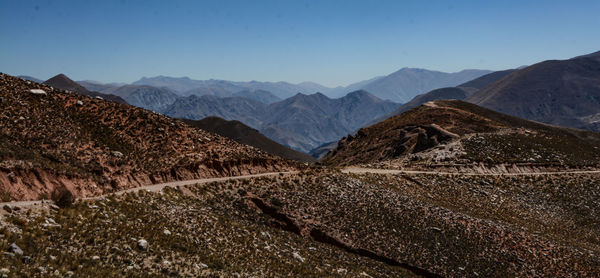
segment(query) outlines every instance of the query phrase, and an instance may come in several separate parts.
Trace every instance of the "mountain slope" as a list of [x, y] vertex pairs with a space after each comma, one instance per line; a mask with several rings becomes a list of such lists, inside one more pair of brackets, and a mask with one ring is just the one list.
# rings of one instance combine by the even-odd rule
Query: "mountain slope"
[[210, 116], [215, 116], [223, 118], [227, 120], [238, 120], [254, 128], [259, 128], [262, 123], [262, 115], [265, 111], [266, 105], [260, 102], [244, 98], [236, 97], [231, 97], [221, 98], [211, 95], [197, 96], [193, 95], [185, 98], [180, 98], [163, 110], [165, 115], [177, 118], [182, 118], [194, 120], [198, 120]]
[[313, 162], [316, 160], [308, 155], [288, 148], [266, 137], [256, 130], [249, 127], [238, 121], [228, 121], [218, 117], [209, 116], [200, 120], [182, 120], [191, 125], [229, 138], [241, 143], [258, 148], [268, 153], [282, 157], [287, 159], [305, 162]]
[[25, 75], [18, 75], [20, 76], [16, 76], [16, 77], [27, 80], [32, 81], [38, 83], [43, 83], [43, 80], [33, 77]]
[[309, 95], [298, 94], [295, 96], [268, 106], [263, 120], [264, 124], [260, 130], [264, 134], [278, 142], [304, 152], [307, 152], [325, 143], [335, 141], [347, 134], [353, 132], [373, 119], [389, 113], [397, 108], [398, 104], [380, 99], [364, 91], [357, 91], [338, 99], [331, 99], [320, 93]]
[[483, 89], [465, 100], [504, 113], [541, 122], [565, 126], [595, 130], [599, 130], [595, 122], [590, 120], [595, 114], [600, 113], [600, 54], [595, 53], [566, 60], [555, 60], [545, 61], [525, 68], [513, 73]]
[[143, 85], [126, 85], [113, 89], [112, 93], [126, 100], [129, 104], [158, 112], [160, 112], [176, 101], [179, 96], [174, 92], [166, 88], [160, 88]]
[[127, 84], [117, 83], [110, 83], [106, 84], [95, 81], [84, 80], [82, 81], [76, 81], [76, 82], [90, 91], [94, 91], [107, 94], [111, 93], [112, 91], [113, 90], [121, 86], [122, 86]]
[[518, 70], [516, 69], [509, 69], [507, 70], [497, 71], [489, 73], [459, 85], [456, 87], [463, 88], [473, 88], [477, 90], [480, 90], [495, 82]]
[[123, 99], [121, 97], [110, 94], [105, 94], [93, 91], [90, 91], [76, 82], [70, 79], [64, 74], [59, 74], [45, 81], [44, 84], [60, 89], [75, 92], [83, 95], [95, 97], [100, 97], [107, 100], [112, 101], [117, 103], [126, 104], [127, 102]]
[[280, 98], [287, 98], [299, 93], [313, 93], [322, 90], [327, 90], [328, 88], [312, 82], [305, 82], [298, 84], [293, 84], [286, 82], [261, 82], [255, 81], [243, 82], [239, 82], [223, 80], [194, 80], [187, 77], [178, 78], [163, 76], [149, 77], [145, 77], [131, 84], [136, 85], [148, 85], [156, 87], [166, 87], [187, 95], [192, 94], [194, 89], [202, 88], [202, 92], [213, 90], [218, 90], [222, 92], [221, 96], [226, 96], [222, 93], [226, 93], [229, 96], [244, 90], [254, 91], [261, 90], [270, 92]]
[[[200, 129], [193, 128], [179, 121], [142, 109], [54, 89], [46, 85], [33, 83], [2, 74], [0, 80], [0, 193], [16, 200], [36, 199], [46, 196], [56, 189], [65, 188], [77, 196], [90, 196], [142, 185], [167, 181], [272, 170], [289, 166], [288, 162], [236, 142]], [[31, 89], [40, 89], [44, 91], [28, 91]]]
[[592, 132], [546, 125], [506, 115], [462, 101], [443, 101], [437, 100], [418, 107], [384, 121], [358, 131], [355, 136], [348, 136], [338, 142], [338, 147], [327, 155], [323, 162], [336, 165], [348, 165], [396, 160], [396, 162], [419, 163], [440, 163], [446, 161], [468, 165], [475, 163], [536, 163], [557, 165], [588, 166], [600, 166], [600, 134]]
[[433, 90], [427, 93], [415, 96], [412, 100], [404, 104], [397, 110], [375, 121], [378, 122], [389, 117], [400, 114], [408, 110], [416, 107], [430, 101], [439, 100], [450, 99], [463, 100], [483, 88], [503, 78], [516, 70], [514, 69], [510, 69], [508, 70], [498, 71], [487, 74], [472, 80], [459, 85], [456, 87], [447, 87]]
[[249, 90], [245, 90], [233, 94], [232, 96], [245, 98], [261, 102], [261, 103], [268, 104], [274, 103], [283, 100], [270, 92], [269, 91], [261, 90], [255, 90], [251, 91]]
[[408, 68], [404, 68], [387, 76], [378, 79], [364, 86], [363, 89], [382, 99], [386, 99], [402, 103], [407, 102], [417, 95], [439, 88], [455, 86], [491, 72], [484, 70], [465, 70], [454, 73], [447, 73], [422, 69]]

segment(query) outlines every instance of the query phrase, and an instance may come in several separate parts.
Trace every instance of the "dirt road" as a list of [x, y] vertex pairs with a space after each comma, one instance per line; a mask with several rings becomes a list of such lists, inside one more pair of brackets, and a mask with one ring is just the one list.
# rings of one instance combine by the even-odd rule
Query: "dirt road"
[[[143, 186], [115, 192], [108, 194], [98, 196], [83, 198], [81, 199], [87, 200], [98, 199], [105, 196], [113, 194], [120, 195], [126, 193], [132, 192], [136, 192], [142, 190], [157, 192], [161, 190], [166, 187], [174, 187], [188, 185], [199, 184], [223, 181], [231, 180], [246, 179], [269, 176], [275, 176], [281, 174], [292, 174], [297, 172], [292, 171], [290, 172], [272, 172], [256, 174], [236, 176], [212, 178], [177, 181], [165, 183]], [[23, 207], [40, 205], [45, 204], [50, 204], [53, 202], [49, 200], [37, 200], [33, 201], [26, 201], [6, 202], [0, 203], [0, 207], [6, 205]]]
[[420, 174], [443, 175], [456, 175], [479, 176], [515, 176], [538, 175], [552, 175], [575, 174], [596, 174], [600, 173], [600, 170], [578, 171], [547, 172], [539, 172], [517, 173], [460, 173], [454, 172], [432, 171], [406, 170], [378, 169], [372, 168], [349, 167], [342, 169], [342, 173], [349, 173], [360, 174], [364, 173], [385, 174]]
[[[386, 174], [420, 174], [443, 175], [457, 175], [480, 176], [513, 176], [536, 175], [552, 175], [575, 174], [600, 174], [600, 170], [578, 171], [550, 172], [511, 173], [463, 173], [432, 171], [404, 170], [381, 169], [353, 167], [342, 168], [342, 173], [365, 174], [363, 173]], [[226, 177], [211, 178], [190, 180], [179, 181], [157, 184], [138, 187], [116, 192], [109, 193], [118, 195], [130, 192], [136, 192], [142, 190], [157, 192], [168, 186], [173, 187], [214, 182], [241, 179], [249, 179], [258, 177], [271, 176], [282, 174], [293, 174], [298, 172], [293, 171], [291, 172], [273, 172], [257, 174]], [[25, 207], [53, 203], [49, 200], [36, 200], [34, 201], [26, 201], [8, 202], [0, 203], [0, 207], [7, 205]], [[107, 195], [101, 195], [93, 197], [83, 198], [85, 200], [98, 199]]]

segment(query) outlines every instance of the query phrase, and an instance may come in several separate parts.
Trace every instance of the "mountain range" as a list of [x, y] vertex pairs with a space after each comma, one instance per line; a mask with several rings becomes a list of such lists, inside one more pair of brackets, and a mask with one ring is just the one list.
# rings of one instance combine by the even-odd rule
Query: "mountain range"
[[[405, 68], [391, 74], [356, 83], [346, 87], [329, 88], [310, 82], [295, 84], [284, 82], [236, 82], [221, 80], [197, 80], [162, 76], [140, 79], [132, 85], [110, 84], [100, 84], [88, 81], [81, 82], [87, 89], [61, 75], [47, 81], [57, 87], [110, 99], [114, 97], [134, 105], [175, 117], [199, 120], [208, 116], [217, 116], [229, 120], [238, 120], [259, 131], [277, 142], [306, 153], [324, 144], [329, 144], [365, 125], [369, 125], [406, 111], [429, 101], [444, 99], [464, 100], [511, 115], [546, 123], [593, 130], [600, 130], [600, 88], [599, 81], [600, 54], [596, 52], [566, 60], [550, 60], [522, 68], [493, 72], [478, 70], [466, 70], [455, 73], [445, 73], [421, 69]], [[361, 97], [353, 97], [342, 92], [351, 88], [366, 88]], [[400, 99], [406, 103], [390, 111], [392, 104], [381, 102], [381, 99]], [[317, 90], [322, 93], [307, 94], [292, 92]], [[347, 114], [354, 109], [367, 109], [354, 115]], [[336, 94], [343, 95], [337, 102], [329, 97]], [[428, 93], [416, 94], [429, 89]]]
[[275, 141], [300, 151], [307, 152], [325, 143], [337, 140], [347, 134], [353, 132], [375, 118], [382, 116], [396, 109], [398, 104], [388, 101], [384, 101], [364, 91], [357, 91], [338, 99], [332, 99], [320, 93], [309, 95], [299, 94], [281, 101], [270, 104], [266, 104], [240, 97], [231, 97], [221, 98], [209, 95], [180, 98], [161, 112], [172, 117], [199, 120], [208, 116], [216, 116], [229, 120], [238, 120], [254, 128]]
[[313, 82], [304, 82], [297, 84], [293, 84], [286, 82], [260, 82], [256, 81], [244, 82], [238, 82], [222, 80], [194, 80], [187, 77], [176, 78], [163, 76], [151, 77], [144, 77], [131, 84], [138, 85], [148, 85], [156, 87], [165, 87], [179, 92], [183, 95], [191, 95], [214, 94], [218, 96], [231, 96], [242, 91], [266, 91], [281, 99], [287, 98], [299, 93], [309, 94], [320, 92], [332, 98], [342, 97], [348, 93], [359, 90], [365, 90], [380, 98], [401, 103], [405, 102], [417, 95], [438, 88], [458, 85], [491, 72], [487, 70], [465, 70], [454, 73], [448, 73], [415, 68], [403, 68], [391, 74], [354, 83], [344, 87], [329, 88]]
[[331, 99], [320, 93], [309, 95], [299, 94], [281, 101], [269, 92], [260, 90], [250, 91], [241, 91], [230, 96], [220, 97], [210, 94], [182, 96], [177, 92], [166, 87], [156, 87], [148, 85], [129, 85], [115, 86], [109, 85], [102, 87], [97, 83], [81, 82], [96, 89], [101, 89], [102, 93], [90, 91], [62, 74], [50, 79], [45, 83], [63, 89], [78, 92], [86, 95], [99, 96], [109, 99], [120, 99], [121, 103], [126, 103], [177, 118], [199, 120], [213, 115], [228, 120], [238, 120], [259, 131], [273, 140], [296, 150], [308, 153], [313, 149], [325, 143], [335, 141], [347, 134], [352, 132], [373, 120], [389, 113], [398, 107], [396, 103], [381, 100], [365, 91], [357, 91], [338, 99]]

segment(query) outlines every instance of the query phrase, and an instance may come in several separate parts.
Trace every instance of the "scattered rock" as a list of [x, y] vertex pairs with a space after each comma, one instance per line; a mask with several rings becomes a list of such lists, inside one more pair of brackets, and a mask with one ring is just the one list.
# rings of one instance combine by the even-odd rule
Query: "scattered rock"
[[4, 205], [3, 208], [6, 212], [11, 213], [12, 213], [13, 210], [12, 209], [9, 205]]
[[17, 255], [22, 255], [24, 254], [21, 248], [14, 243], [10, 244], [10, 245], [7, 251]]
[[113, 150], [112, 155], [116, 157], [121, 158], [124, 156], [123, 153], [122, 153], [118, 151], [114, 151]]
[[164, 229], [163, 232], [163, 234], [167, 235], [171, 235], [171, 233], [168, 229]]
[[297, 252], [293, 252], [292, 254], [294, 258], [301, 262], [303, 262], [306, 260], [300, 256]]
[[79, 99], [76, 103], [76, 105], [81, 106], [83, 106], [83, 102], [80, 100]]
[[429, 227], [429, 229], [437, 232], [441, 232], [442, 230], [440, 228], [434, 227]]
[[21, 259], [21, 261], [25, 264], [29, 264], [31, 261], [31, 257], [29, 256], [23, 256]]
[[207, 265], [203, 263], [200, 263], [196, 265], [198, 269], [199, 268], [204, 269], [204, 268], [208, 268], [208, 265]]
[[47, 94], [44, 90], [40, 89], [31, 89], [28, 91], [32, 94], [37, 95], [47, 95]]
[[140, 250], [145, 251], [148, 249], [148, 242], [146, 240], [142, 239], [140, 239], [139, 241], [138, 239], [137, 246]]

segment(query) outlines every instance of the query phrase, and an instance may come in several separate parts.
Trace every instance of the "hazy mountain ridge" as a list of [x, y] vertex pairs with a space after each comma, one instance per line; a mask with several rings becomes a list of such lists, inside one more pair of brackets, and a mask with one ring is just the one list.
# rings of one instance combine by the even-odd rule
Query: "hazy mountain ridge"
[[403, 68], [387, 76], [378, 79], [364, 86], [362, 89], [370, 92], [381, 99], [386, 99], [401, 103], [407, 102], [417, 95], [439, 88], [454, 86], [471, 80], [491, 72], [487, 70], [465, 70], [454, 73], [448, 73], [415, 68]]
[[[194, 80], [184, 76], [179, 78], [163, 76], [149, 77], [144, 77], [132, 83], [139, 85], [148, 85], [160, 87], [167, 87], [186, 95], [192, 94], [198, 88], [203, 93], [216, 89], [220, 91], [219, 96], [230, 96], [242, 90], [249, 90], [253, 91], [260, 90], [268, 91], [282, 99], [288, 98], [298, 93], [309, 94], [320, 92], [332, 98], [337, 98], [358, 90], [365, 90], [380, 98], [402, 103], [407, 102], [415, 96], [439, 88], [453, 86], [466, 82], [491, 72], [487, 70], [464, 70], [453, 73], [448, 73], [416, 68], [404, 68], [385, 76], [380, 76], [361, 81], [345, 86], [331, 88], [312, 82], [305, 82], [294, 84], [287, 82], [261, 82], [257, 81], [241, 82], [222, 80]], [[226, 91], [230, 95], [223, 95]]]
[[154, 111], [159, 112], [165, 109], [179, 98], [178, 94], [167, 88], [159, 88], [151, 86], [141, 85], [125, 85], [116, 88], [110, 89], [112, 93], [121, 97], [126, 100], [129, 104]]
[[495, 82], [516, 71], [516, 69], [510, 69], [508, 70], [498, 71], [487, 74], [454, 87], [447, 87], [433, 90], [427, 93], [418, 95], [408, 102], [403, 104], [400, 108], [385, 117], [377, 120], [379, 121], [392, 116], [400, 114], [412, 108], [414, 108], [429, 101], [449, 99], [463, 100], [485, 87]]
[[172, 104], [167, 107], [162, 111], [165, 115], [177, 118], [182, 118], [194, 120], [200, 120], [209, 116], [216, 116], [228, 120], [238, 120], [256, 129], [260, 128], [262, 121], [262, 116], [266, 105], [257, 101], [239, 97], [228, 97], [222, 98], [210, 95], [197, 96], [193, 95], [185, 98], [179, 98]]

